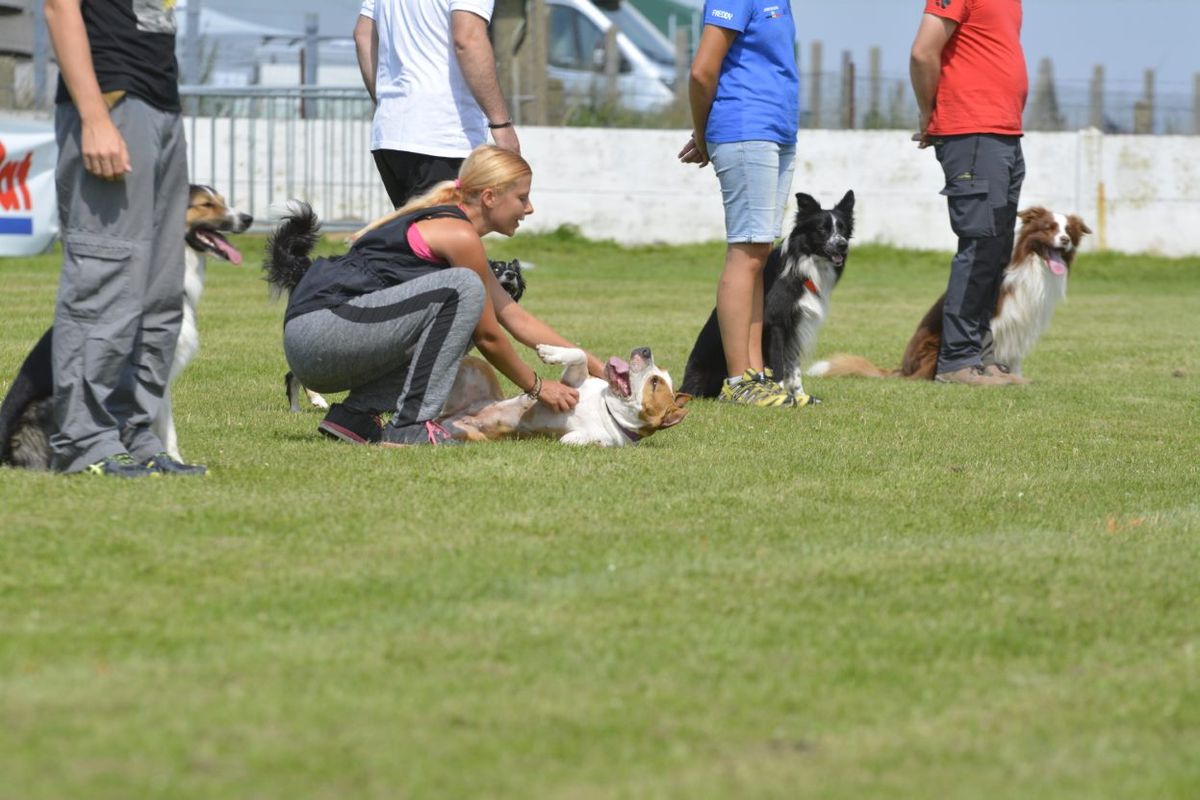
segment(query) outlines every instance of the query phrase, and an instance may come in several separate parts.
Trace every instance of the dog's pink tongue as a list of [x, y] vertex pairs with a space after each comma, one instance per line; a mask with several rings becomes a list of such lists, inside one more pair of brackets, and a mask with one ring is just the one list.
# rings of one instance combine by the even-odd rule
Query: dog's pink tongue
[[1067, 267], [1061, 250], [1057, 249], [1048, 249], [1046, 257], [1049, 268], [1054, 275], [1061, 276], [1067, 273]]
[[629, 365], [623, 360], [615, 356], [610, 358], [606, 365], [606, 376], [611, 388], [622, 397], [630, 396], [629, 371]]
[[243, 260], [242, 254], [226, 240], [222, 237], [218, 237], [216, 243], [218, 249], [229, 261], [235, 265], [240, 265]]
[[235, 265], [240, 265], [243, 260], [243, 255], [220, 234], [214, 231], [205, 230], [198, 233], [199, 238], [219, 255]]

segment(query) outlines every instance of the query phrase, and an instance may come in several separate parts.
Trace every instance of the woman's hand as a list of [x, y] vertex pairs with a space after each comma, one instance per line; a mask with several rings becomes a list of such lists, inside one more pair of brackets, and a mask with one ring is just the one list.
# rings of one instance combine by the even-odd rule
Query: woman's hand
[[560, 382], [551, 380], [543, 380], [538, 400], [552, 410], [560, 413], [572, 410], [577, 404], [579, 400], [579, 394], [577, 390]]
[[694, 163], [701, 167], [707, 166], [709, 162], [709, 157], [706, 147], [706, 143], [699, 141], [693, 135], [681, 150], [678, 155], [680, 161], [685, 164]]

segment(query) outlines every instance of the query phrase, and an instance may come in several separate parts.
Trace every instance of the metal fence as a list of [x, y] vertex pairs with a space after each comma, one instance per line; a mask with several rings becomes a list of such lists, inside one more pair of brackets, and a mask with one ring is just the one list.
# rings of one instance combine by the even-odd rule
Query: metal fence
[[288, 200], [301, 199], [311, 203], [328, 229], [352, 229], [392, 208], [374, 166], [370, 148], [372, 104], [364, 88], [294, 87], [279, 88], [247, 87], [228, 89], [206, 86], [182, 86], [181, 90], [189, 148], [191, 181], [209, 184], [220, 190], [231, 204], [255, 217], [258, 229], [265, 228]]
[[[1025, 130], [1075, 131], [1094, 126], [1108, 133], [1136, 133], [1178, 135], [1200, 135], [1200, 89], [1194, 96], [1178, 85], [1160, 87], [1149, 104], [1142, 84], [1114, 84], [1099, 94], [1085, 81], [1057, 81], [1049, 91], [1032, 81], [1025, 116]], [[909, 79], [905, 77], [888, 76], [877, 80], [861, 77], [846, 79], [845, 74], [825, 72], [815, 76], [811, 73], [802, 74], [802, 127], [826, 129], [916, 129], [918, 114]]]

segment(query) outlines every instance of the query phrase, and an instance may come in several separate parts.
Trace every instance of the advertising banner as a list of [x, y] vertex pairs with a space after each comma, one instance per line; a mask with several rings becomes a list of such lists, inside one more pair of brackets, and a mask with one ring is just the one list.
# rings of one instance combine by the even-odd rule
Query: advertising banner
[[0, 256], [32, 255], [44, 252], [52, 243], [58, 232], [58, 219], [55, 182], [56, 144], [52, 123], [0, 117]]

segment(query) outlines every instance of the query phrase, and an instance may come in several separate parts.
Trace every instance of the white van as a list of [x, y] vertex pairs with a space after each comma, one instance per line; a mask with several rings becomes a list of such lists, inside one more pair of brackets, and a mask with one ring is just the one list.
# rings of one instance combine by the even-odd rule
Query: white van
[[610, 27], [616, 26], [620, 60], [617, 81], [617, 96], [622, 107], [637, 111], [661, 110], [672, 102], [675, 77], [675, 49], [671, 42], [630, 3], [619, 0], [600, 0], [599, 5], [587, 0], [546, 0], [548, 11], [548, 77], [562, 82], [568, 103], [587, 102], [605, 92], [605, 36]]

